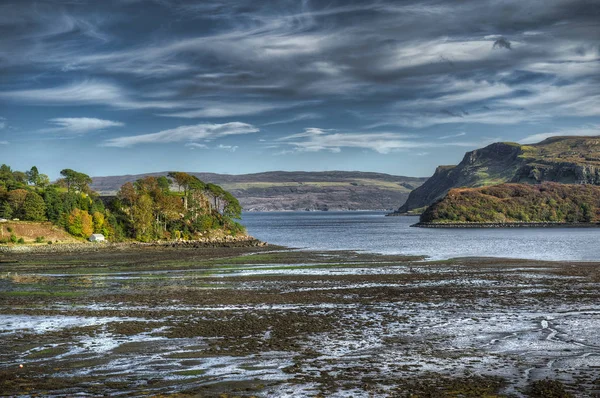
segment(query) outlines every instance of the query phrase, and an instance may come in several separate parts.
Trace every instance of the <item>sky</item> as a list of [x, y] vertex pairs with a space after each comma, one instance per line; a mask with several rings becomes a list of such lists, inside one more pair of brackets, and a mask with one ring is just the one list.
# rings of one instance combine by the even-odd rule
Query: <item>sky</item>
[[465, 152], [497, 141], [536, 142], [553, 135], [600, 135], [600, 3], [596, 0], [343, 1], [339, 0], [220, 1], [146, 0], [0, 0], [0, 162], [22, 171], [34, 166], [54, 179], [62, 168], [70, 168], [95, 176], [175, 170], [239, 174], [275, 170], [362, 170], [410, 176], [430, 176], [438, 165], [459, 163]]

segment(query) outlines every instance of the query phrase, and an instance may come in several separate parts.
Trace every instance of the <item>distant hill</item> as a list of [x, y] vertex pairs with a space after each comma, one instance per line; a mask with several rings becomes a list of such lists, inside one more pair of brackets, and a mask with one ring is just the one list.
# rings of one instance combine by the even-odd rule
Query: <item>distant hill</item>
[[501, 224], [512, 223], [600, 223], [600, 186], [565, 184], [546, 182], [538, 185], [522, 184], [502, 184], [488, 187], [474, 188], [452, 188], [443, 199], [428, 207], [422, 215], [420, 221], [424, 223], [497, 223]]
[[[291, 172], [276, 171], [253, 174], [234, 175], [207, 173], [189, 173], [206, 182], [218, 184], [238, 198], [245, 211], [311, 210], [386, 210], [393, 209], [406, 200], [410, 192], [424, 183], [426, 178], [403, 177], [380, 173], [335, 171], [327, 172]], [[114, 195], [123, 184], [148, 176], [158, 176], [167, 175], [167, 172], [145, 174], [101, 177], [93, 177], [91, 188], [103, 195]]]
[[450, 189], [462, 187], [479, 187], [505, 183], [519, 183], [536, 184], [546, 181], [551, 181], [566, 184], [585, 184], [600, 185], [600, 137], [553, 137], [532, 145], [523, 145], [516, 143], [495, 143], [483, 148], [466, 153], [462, 161], [456, 166], [439, 166], [429, 180], [411, 193], [405, 203], [395, 213], [402, 213], [427, 206], [444, 197]]

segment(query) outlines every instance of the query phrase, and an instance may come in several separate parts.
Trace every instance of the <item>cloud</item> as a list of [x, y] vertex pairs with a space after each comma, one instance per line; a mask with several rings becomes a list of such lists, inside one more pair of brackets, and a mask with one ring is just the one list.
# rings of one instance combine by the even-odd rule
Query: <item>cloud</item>
[[185, 118], [219, 118], [235, 116], [241, 116], [254, 115], [281, 109], [294, 107], [299, 105], [299, 103], [269, 103], [253, 102], [249, 103], [231, 102], [203, 102], [200, 109], [164, 114], [162, 116]]
[[310, 152], [327, 151], [335, 153], [341, 152], [342, 148], [355, 148], [368, 149], [383, 154], [402, 150], [448, 146], [470, 147], [476, 145], [472, 143], [452, 142], [443, 143], [445, 144], [417, 140], [418, 136], [412, 134], [392, 133], [388, 132], [368, 133], [347, 133], [331, 132], [316, 128], [306, 129], [304, 133], [300, 133], [281, 138], [278, 141], [293, 147], [299, 152]]
[[5, 129], [7, 125], [6, 123], [6, 119], [4, 117], [0, 117], [0, 130], [4, 129], [4, 127]]
[[186, 126], [182, 126], [172, 129], [164, 130], [156, 133], [118, 137], [107, 140], [103, 143], [103, 146], [114, 147], [129, 147], [141, 144], [166, 143], [182, 142], [191, 143], [198, 141], [208, 141], [227, 136], [249, 134], [258, 132], [259, 129], [249, 124], [238, 122], [231, 122], [223, 124], [201, 124]]
[[321, 115], [314, 113], [303, 113], [305, 114], [300, 114], [287, 119], [285, 119], [264, 123], [263, 126], [268, 126], [272, 125], [285, 124], [296, 122], [298, 121], [309, 120], [317, 119], [322, 117]]
[[0, 141], [0, 145], [7, 145], [10, 143], [7, 141]]
[[97, 130], [102, 130], [107, 128], [124, 126], [124, 123], [116, 121], [106, 120], [95, 118], [80, 117], [82, 118], [57, 118], [49, 119], [49, 122], [58, 127], [46, 129], [43, 132], [52, 132], [74, 134], [81, 134]]
[[94, 80], [94, 79], [58, 86], [35, 89], [28, 89], [0, 92], [0, 98], [10, 101], [17, 102], [24, 102], [36, 104], [63, 105], [86, 105], [97, 104], [124, 109], [150, 109], [154, 108], [163, 109], [170, 109], [185, 106], [181, 101], [167, 101], [145, 100], [133, 99], [128, 92], [119, 86], [111, 83]]
[[531, 144], [540, 142], [548, 138], [556, 136], [596, 136], [600, 137], [600, 125], [591, 125], [575, 128], [567, 128], [546, 133], [540, 133], [528, 136], [518, 141], [523, 144]]
[[460, 133], [448, 135], [446, 135], [438, 137], [439, 140], [443, 140], [451, 138], [459, 137], [467, 135], [466, 134], [466, 132], [460, 132]]
[[216, 147], [216, 148], [222, 150], [228, 151], [230, 152], [234, 152], [239, 148], [238, 146], [224, 145], [221, 144]]
[[189, 147], [190, 149], [194, 149], [198, 148], [203, 149], [207, 149], [208, 147], [207, 145], [198, 143], [187, 143], [186, 142], [185, 147]]

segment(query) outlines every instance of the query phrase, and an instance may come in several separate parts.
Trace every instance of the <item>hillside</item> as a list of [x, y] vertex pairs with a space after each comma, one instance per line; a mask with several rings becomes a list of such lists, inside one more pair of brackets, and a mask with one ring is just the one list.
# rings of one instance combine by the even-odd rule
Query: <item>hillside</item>
[[478, 187], [504, 183], [521, 183], [536, 184], [547, 181], [557, 182], [565, 184], [587, 184], [600, 185], [600, 137], [553, 137], [532, 145], [521, 145], [517, 143], [495, 143], [483, 148], [466, 153], [462, 161], [456, 166], [439, 166], [429, 180], [410, 194], [406, 202], [395, 213], [403, 213], [418, 208], [430, 205], [445, 195], [451, 188], [466, 187]]
[[23, 243], [40, 243], [47, 244], [47, 242], [59, 243], [79, 242], [63, 229], [49, 222], [12, 221], [0, 222], [0, 244], [11, 243], [11, 236], [14, 239], [23, 239]]
[[522, 222], [545, 223], [600, 223], [600, 186], [564, 184], [546, 182], [538, 185], [522, 184], [502, 184], [489, 187], [473, 188], [452, 188], [443, 199], [428, 207], [422, 215], [420, 221], [424, 223], [509, 223]]
[[[325, 172], [288, 172], [276, 171], [255, 174], [231, 175], [208, 173], [189, 173], [204, 181], [220, 185], [235, 196], [246, 211], [309, 210], [384, 210], [396, 208], [399, 203], [403, 203], [413, 189], [421, 185], [427, 179], [391, 175], [378, 173], [337, 171]], [[93, 177], [91, 188], [103, 195], [113, 195], [123, 184], [148, 176], [165, 176], [169, 172], [149, 173], [151, 174], [101, 177]]]

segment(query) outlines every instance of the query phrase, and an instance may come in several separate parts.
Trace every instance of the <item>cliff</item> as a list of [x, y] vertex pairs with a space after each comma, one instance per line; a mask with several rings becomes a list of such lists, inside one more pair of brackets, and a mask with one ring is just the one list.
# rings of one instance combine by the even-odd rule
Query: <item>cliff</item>
[[431, 178], [410, 194], [406, 202], [396, 212], [404, 213], [413, 209], [428, 206], [445, 196], [450, 189], [462, 187], [479, 187], [505, 183], [516, 183], [537, 184], [548, 181], [566, 184], [583, 184], [600, 185], [600, 137], [552, 137], [537, 144], [525, 145], [514, 143], [495, 143], [483, 148], [468, 152], [457, 166], [440, 166]]

